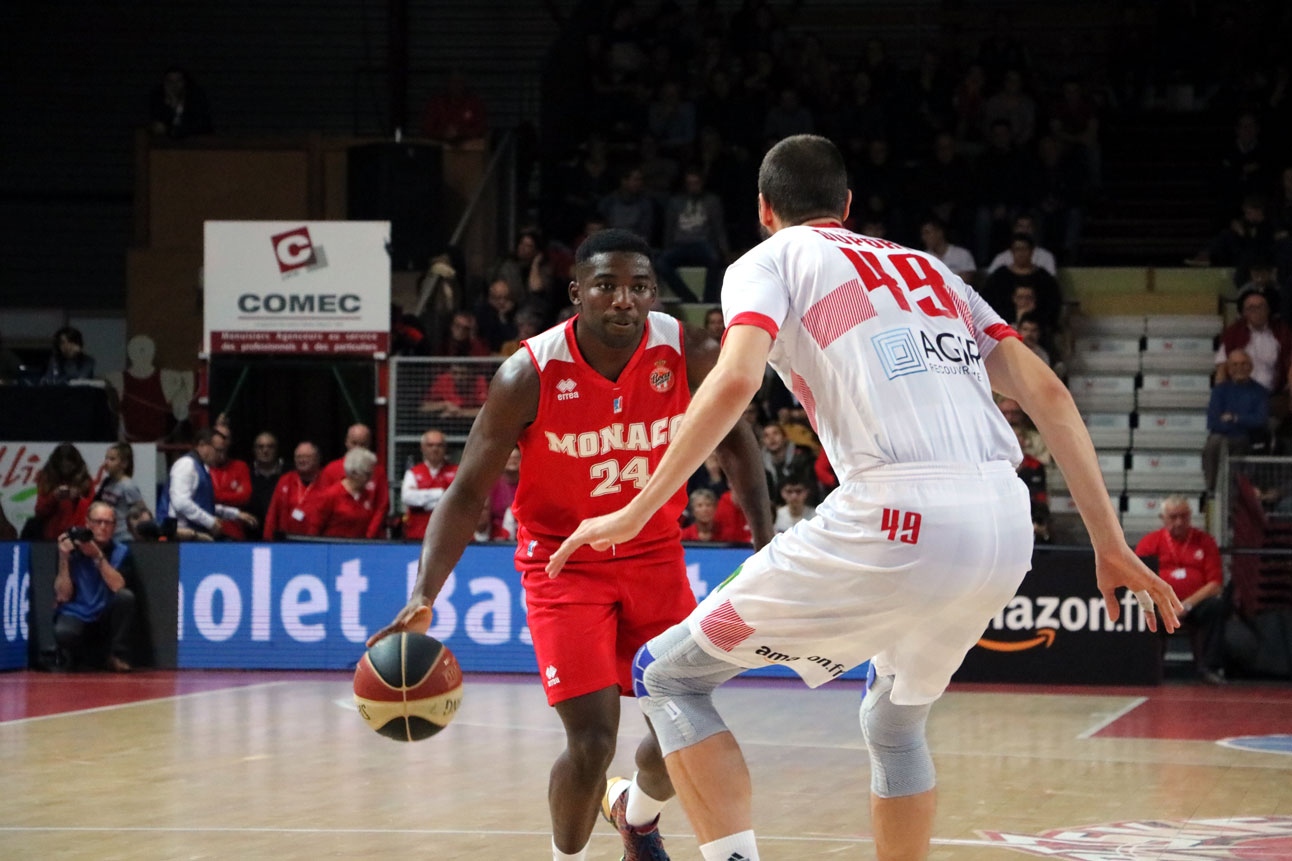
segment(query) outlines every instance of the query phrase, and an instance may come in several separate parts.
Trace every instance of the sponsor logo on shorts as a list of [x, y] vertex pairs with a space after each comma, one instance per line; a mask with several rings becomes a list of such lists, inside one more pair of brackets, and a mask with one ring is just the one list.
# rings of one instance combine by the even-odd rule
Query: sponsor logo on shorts
[[1268, 816], [1264, 817], [1237, 817], [1220, 819], [1127, 821], [1055, 829], [1033, 835], [1001, 831], [978, 832], [987, 840], [1004, 848], [1035, 856], [1072, 861], [1094, 861], [1098, 859], [1156, 859], [1160, 861], [1193, 861], [1211, 858], [1292, 858], [1292, 817]]
[[558, 672], [554, 665], [548, 665], [544, 673], [546, 680], [546, 686], [551, 687], [560, 684], [560, 679], [558, 675]]
[[805, 659], [800, 656], [794, 656], [775, 650], [765, 644], [755, 649], [755, 653], [769, 663], [786, 664], [803, 660], [820, 666], [836, 678], [842, 675], [849, 667], [828, 657], [815, 655], [809, 656]]
[[1147, 630], [1147, 621], [1132, 592], [1122, 596], [1120, 619], [1115, 623], [1110, 620], [1102, 597], [1016, 596], [992, 619], [985, 634], [976, 644], [981, 648], [1002, 652], [1016, 652], [1051, 647], [1063, 631], [1137, 632]]

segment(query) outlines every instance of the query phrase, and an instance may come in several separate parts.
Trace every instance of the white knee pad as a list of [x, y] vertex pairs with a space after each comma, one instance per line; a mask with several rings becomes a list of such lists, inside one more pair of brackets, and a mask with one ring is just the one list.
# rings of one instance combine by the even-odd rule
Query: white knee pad
[[711, 656], [696, 644], [686, 624], [682, 622], [643, 645], [635, 657], [632, 672], [634, 689], [639, 705], [653, 727], [662, 752], [665, 756], [679, 749], [693, 745], [727, 728], [712, 703], [712, 691], [744, 669]]
[[872, 793], [882, 798], [909, 796], [933, 789], [936, 784], [935, 771], [925, 735], [925, 727], [931, 704], [904, 706], [892, 704], [890, 697], [893, 683], [893, 676], [883, 676], [871, 682], [860, 708], [860, 723], [870, 756]]

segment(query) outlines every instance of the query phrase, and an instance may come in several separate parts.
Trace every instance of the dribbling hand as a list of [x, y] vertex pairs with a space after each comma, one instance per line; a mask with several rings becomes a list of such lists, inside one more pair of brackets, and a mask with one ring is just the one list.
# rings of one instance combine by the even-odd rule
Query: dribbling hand
[[433, 615], [432, 608], [424, 603], [419, 599], [414, 599], [405, 606], [391, 623], [372, 635], [366, 642], [366, 646], [370, 648], [382, 639], [395, 633], [406, 632], [421, 634], [426, 634], [431, 624]]

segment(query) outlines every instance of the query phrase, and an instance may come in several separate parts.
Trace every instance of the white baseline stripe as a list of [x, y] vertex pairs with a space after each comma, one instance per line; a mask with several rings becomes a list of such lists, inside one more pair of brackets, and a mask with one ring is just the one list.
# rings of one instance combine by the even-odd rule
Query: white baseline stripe
[[1138, 697], [1133, 699], [1122, 708], [1108, 715], [1102, 720], [1096, 723], [1077, 736], [1078, 739], [1087, 739], [1147, 701], [1148, 697]]

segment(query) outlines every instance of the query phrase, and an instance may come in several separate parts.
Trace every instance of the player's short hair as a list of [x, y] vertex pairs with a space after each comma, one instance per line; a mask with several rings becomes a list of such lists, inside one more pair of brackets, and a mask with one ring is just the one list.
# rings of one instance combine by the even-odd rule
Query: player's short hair
[[582, 242], [576, 251], [575, 258], [576, 264], [583, 264], [597, 254], [619, 252], [640, 254], [650, 260], [651, 252], [649, 244], [637, 234], [631, 231], [619, 228], [609, 228], [594, 233]]
[[835, 145], [822, 136], [802, 134], [783, 138], [767, 152], [760, 166], [757, 189], [779, 219], [788, 224], [800, 224], [815, 218], [831, 217], [842, 218], [848, 199], [848, 176], [843, 157]]

